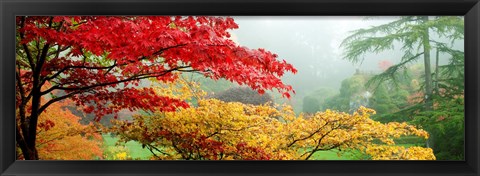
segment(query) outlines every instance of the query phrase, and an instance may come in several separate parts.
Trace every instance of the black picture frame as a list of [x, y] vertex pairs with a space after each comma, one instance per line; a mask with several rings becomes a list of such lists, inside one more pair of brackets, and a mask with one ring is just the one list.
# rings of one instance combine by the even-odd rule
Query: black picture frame
[[[480, 127], [478, 118], [480, 97], [478, 93], [479, 78], [480, 38], [480, 5], [479, 0], [201, 0], [83, 0], [0, 0], [1, 23], [0, 76], [0, 176], [61, 175], [186, 175], [302, 175], [430, 175], [455, 175], [470, 176], [479, 175], [479, 146], [480, 142], [478, 126]], [[341, 15], [460, 15], [465, 17], [465, 116], [465, 161], [460, 161], [15, 161], [15, 122], [14, 118], [15, 106], [14, 52], [15, 48], [15, 19], [16, 15], [243, 15], [292, 15], [296, 16]]]

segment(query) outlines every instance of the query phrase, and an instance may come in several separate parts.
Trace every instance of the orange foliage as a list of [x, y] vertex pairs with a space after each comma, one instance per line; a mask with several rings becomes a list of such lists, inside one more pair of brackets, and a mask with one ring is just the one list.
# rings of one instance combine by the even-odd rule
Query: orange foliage
[[101, 135], [95, 132], [95, 127], [92, 125], [83, 125], [79, 123], [80, 118], [71, 113], [68, 109], [64, 108], [64, 106], [69, 104], [68, 100], [62, 102], [54, 103], [40, 116], [39, 120], [37, 138], [37, 149], [39, 153], [39, 158], [43, 160], [84, 160], [101, 158], [103, 153], [101, 148], [102, 142], [101, 144], [102, 139]]

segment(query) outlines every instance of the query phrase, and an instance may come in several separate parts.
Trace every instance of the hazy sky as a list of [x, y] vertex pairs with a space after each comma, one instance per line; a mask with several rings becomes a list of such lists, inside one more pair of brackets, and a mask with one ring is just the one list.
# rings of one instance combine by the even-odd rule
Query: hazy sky
[[342, 50], [339, 46], [343, 39], [349, 35], [349, 31], [385, 23], [394, 20], [394, 17], [381, 17], [374, 20], [366, 20], [362, 17], [286, 17], [264, 17], [243, 16], [234, 18], [239, 25], [239, 29], [232, 31], [233, 37], [239, 44], [251, 48], [264, 48], [278, 54], [280, 59], [284, 59], [295, 66], [300, 71], [295, 75], [287, 75], [284, 79], [286, 83], [291, 84], [297, 90], [297, 94], [303, 94], [321, 87], [330, 87], [338, 89], [342, 80], [350, 76], [355, 72], [356, 68], [367, 71], [379, 71], [378, 64], [380, 60], [387, 59], [388, 56], [379, 55], [368, 59], [361, 65], [355, 65], [341, 57]]
[[242, 16], [238, 17], [233, 17], [240, 28], [232, 31], [232, 38], [241, 45], [251, 48], [264, 48], [279, 55], [279, 59], [284, 59], [300, 71], [295, 75], [288, 75], [283, 78], [284, 82], [292, 85], [297, 92], [297, 96], [303, 96], [308, 93], [322, 87], [330, 87], [336, 89], [340, 87], [341, 81], [353, 75], [357, 68], [362, 71], [373, 72], [380, 72], [379, 63], [382, 60], [390, 60], [394, 63], [398, 62], [403, 54], [398, 50], [388, 51], [377, 54], [367, 54], [362, 64], [354, 64], [346, 60], [342, 59], [342, 50], [339, 46], [343, 39], [350, 35], [350, 31], [358, 29], [387, 23], [398, 19], [398, 17], [376, 17], [368, 19], [354, 16], [350, 17], [339, 16], [335, 17], [319, 16], [298, 16], [294, 17], [276, 16]]

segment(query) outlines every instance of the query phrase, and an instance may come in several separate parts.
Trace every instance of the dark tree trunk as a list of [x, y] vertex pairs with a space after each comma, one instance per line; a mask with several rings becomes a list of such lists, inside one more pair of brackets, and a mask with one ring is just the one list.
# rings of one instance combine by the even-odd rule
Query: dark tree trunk
[[[430, 43], [429, 30], [427, 27], [425, 30], [424, 28], [423, 41], [424, 56], [425, 74], [425, 108], [428, 112], [428, 110], [432, 110], [433, 104], [432, 93], [433, 95], [432, 77], [430, 55], [431, 48]], [[424, 23], [428, 22], [428, 16], [424, 16], [422, 17], [421, 18]]]
[[26, 142], [27, 148], [27, 153], [28, 153], [25, 157], [26, 160], [38, 160], [38, 154], [36, 148], [36, 144], [37, 130], [36, 130], [38, 122], [38, 118], [40, 114], [38, 110], [40, 107], [40, 87], [36, 86], [39, 84], [39, 76], [35, 76], [35, 70], [34, 72], [34, 79], [33, 84], [34, 84], [32, 100], [32, 110], [28, 123], [28, 129], [26, 133], [24, 131], [24, 137]]
[[[431, 57], [430, 53], [431, 49], [429, 33], [429, 28], [425, 28], [423, 34], [423, 39], [422, 43], [423, 43], [424, 54], [425, 76], [425, 110], [428, 111], [433, 110], [433, 92], [431, 64]], [[435, 144], [435, 142], [433, 136], [434, 135], [430, 135], [430, 137], [426, 142], [427, 147], [434, 148]], [[428, 16], [422, 16], [421, 18], [423, 23], [427, 23], [429, 21]]]
[[436, 48], [436, 56], [435, 71], [435, 84], [434, 89], [435, 87], [435, 92], [438, 96], [439, 92], [439, 50], [440, 49]]
[[[27, 123], [19, 125], [25, 125], [27, 126], [23, 129], [20, 137], [17, 137], [17, 142], [20, 146], [25, 159], [28, 160], [39, 160], [38, 152], [36, 146], [37, 129], [38, 119], [41, 113], [40, 109], [41, 93], [42, 82], [41, 77], [41, 73], [44, 64], [47, 58], [47, 54], [50, 47], [50, 43], [46, 43], [43, 47], [41, 53], [37, 58], [36, 64], [32, 68], [33, 73], [32, 75], [33, 81], [31, 93], [32, 95], [31, 108], [31, 112], [29, 118], [23, 123]], [[49, 26], [51, 27], [53, 18], [51, 18]], [[21, 105], [26, 106], [26, 102]], [[19, 108], [25, 108], [24, 106]]]

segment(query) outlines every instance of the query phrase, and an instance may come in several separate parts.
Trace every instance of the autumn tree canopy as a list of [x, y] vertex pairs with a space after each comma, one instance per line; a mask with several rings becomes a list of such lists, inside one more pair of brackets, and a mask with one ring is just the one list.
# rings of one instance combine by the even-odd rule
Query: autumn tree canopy
[[[156, 111], [171, 111], [178, 107], [189, 107], [183, 100], [160, 96], [151, 88], [137, 87], [142, 79], [152, 78], [161, 82], [174, 82], [178, 76], [174, 72], [196, 72], [214, 79], [224, 78], [230, 81], [249, 86], [261, 93], [268, 89], [277, 89], [287, 98], [293, 91], [291, 86], [283, 84], [279, 78], [287, 72], [296, 72], [295, 68], [284, 61], [277, 60], [277, 55], [263, 49], [251, 49], [237, 45], [230, 38], [229, 30], [239, 28], [232, 18], [224, 17], [181, 17], [159, 16], [132, 17], [122, 16], [18, 16], [16, 20], [16, 102], [18, 121], [17, 125], [16, 140], [26, 159], [39, 159], [36, 147], [37, 127], [39, 123], [38, 117], [51, 105], [65, 99], [71, 99], [79, 106], [85, 106], [84, 112], [89, 113], [94, 112], [99, 119], [106, 114], [115, 113], [122, 109]], [[61, 96], [54, 95], [52, 91], [64, 91]], [[53, 97], [45, 102], [39, 101], [46, 96]]]
[[[328, 110], [310, 115], [295, 115], [291, 106], [274, 107], [267, 105], [258, 105], [244, 104], [237, 102], [225, 102], [214, 99], [200, 99], [197, 107], [180, 108], [172, 112], [156, 112], [149, 115], [135, 115], [133, 121], [117, 121], [112, 132], [120, 136], [122, 141], [127, 142], [131, 140], [139, 142], [152, 153], [152, 159], [169, 160], [309, 160], [316, 152], [337, 149], [344, 150], [355, 149], [365, 153], [375, 160], [393, 160], [398, 159], [425, 160], [435, 160], [432, 149], [420, 147], [396, 147], [393, 139], [409, 135], [418, 136], [427, 139], [429, 134], [425, 131], [404, 123], [395, 122], [384, 124], [369, 118], [376, 111], [362, 107], [352, 114]], [[176, 95], [190, 96], [187, 89], [172, 90], [167, 96]]]

